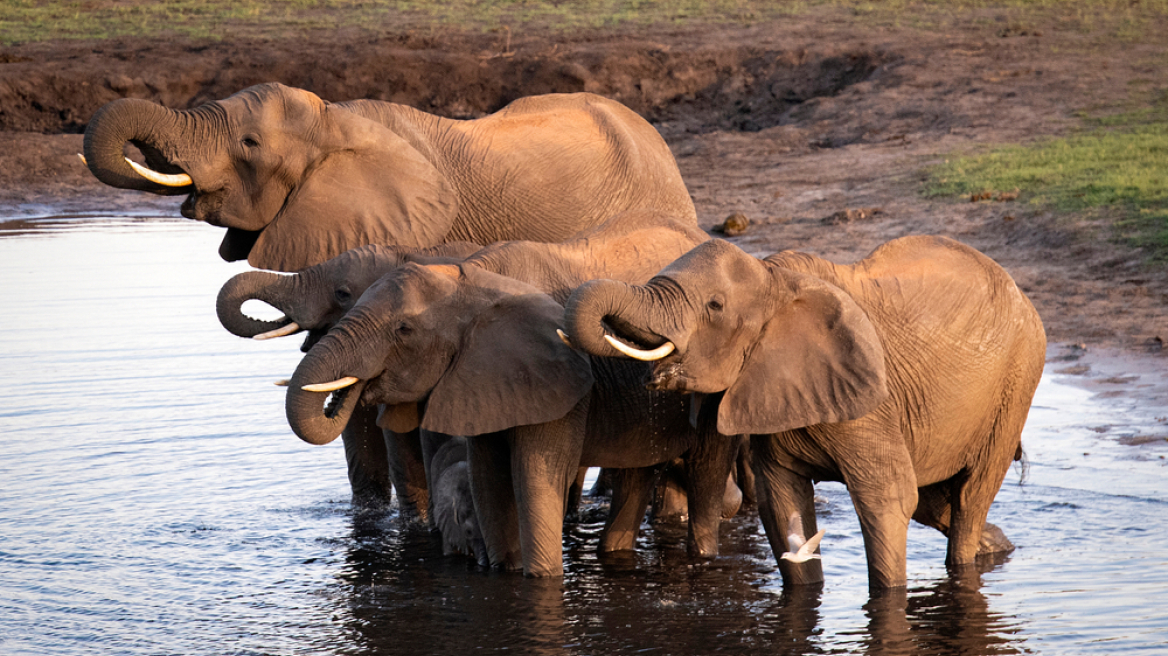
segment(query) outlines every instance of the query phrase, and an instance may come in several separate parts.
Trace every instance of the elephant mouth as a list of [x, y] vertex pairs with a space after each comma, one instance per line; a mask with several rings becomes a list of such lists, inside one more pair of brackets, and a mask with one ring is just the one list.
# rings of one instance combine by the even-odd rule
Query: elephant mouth
[[645, 382], [645, 388], [655, 391], [675, 391], [686, 392], [691, 391], [689, 378], [685, 373], [681, 353], [672, 340], [640, 328], [612, 316], [605, 319], [605, 338], [611, 346], [627, 356], [638, 360], [654, 363]]
[[325, 417], [331, 420], [336, 418], [339, 414], [344, 405], [345, 400], [352, 391], [355, 386], [351, 386], [336, 390], [331, 392], [328, 400], [324, 406], [323, 413]]
[[[238, 261], [247, 259], [260, 236], [262, 231], [252, 231], [229, 227], [220, 245], [219, 252], [221, 257], [226, 261]], [[186, 213], [184, 208], [184, 217]]]

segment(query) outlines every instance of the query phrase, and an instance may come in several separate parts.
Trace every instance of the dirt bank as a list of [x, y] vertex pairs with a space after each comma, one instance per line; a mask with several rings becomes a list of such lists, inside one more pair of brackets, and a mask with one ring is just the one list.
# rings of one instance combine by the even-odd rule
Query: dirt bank
[[1165, 364], [1162, 342], [1168, 338], [1168, 271], [1147, 266], [1142, 252], [1111, 244], [1091, 221], [1037, 210], [1022, 197], [1006, 202], [922, 198], [919, 191], [923, 167], [955, 152], [1063, 133], [1079, 123], [1075, 112], [1122, 108], [1133, 88], [1168, 88], [1166, 42], [1108, 42], [1054, 25], [1035, 30], [999, 29], [985, 23], [945, 32], [869, 28], [856, 21], [805, 18], [745, 27], [709, 26], [700, 29], [591, 33], [571, 38], [519, 33], [312, 37], [293, 41], [216, 43], [133, 41], [37, 44], [0, 50], [0, 216], [18, 218], [56, 213], [141, 211], [177, 214], [178, 201], [122, 192], [96, 183], [76, 157], [85, 123], [96, 108], [120, 96], [143, 97], [174, 107], [189, 107], [271, 79], [313, 90], [327, 99], [382, 98], [454, 117], [476, 117], [527, 94], [587, 90], [619, 99], [655, 122], [671, 144], [707, 229], [740, 211], [753, 225], [734, 241], [756, 253], [797, 248], [841, 260], [856, 259], [887, 239], [911, 233], [946, 233], [979, 248], [1006, 266], [1035, 302], [1054, 341], [1111, 347]]

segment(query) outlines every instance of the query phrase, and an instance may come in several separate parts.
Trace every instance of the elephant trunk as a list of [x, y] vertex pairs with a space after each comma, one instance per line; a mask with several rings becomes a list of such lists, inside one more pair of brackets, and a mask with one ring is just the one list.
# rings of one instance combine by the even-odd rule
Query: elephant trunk
[[286, 400], [286, 415], [290, 426], [296, 435], [306, 442], [319, 445], [329, 443], [342, 433], [360, 400], [366, 381], [357, 379], [347, 374], [338, 363], [330, 348], [336, 341], [326, 339], [312, 348], [303, 359], [289, 382]]
[[655, 300], [649, 289], [613, 280], [593, 280], [577, 288], [565, 304], [565, 322], [569, 341], [573, 346], [593, 355], [605, 357], [620, 357], [631, 354], [627, 350], [614, 347], [613, 340], [606, 339], [606, 335], [613, 335], [621, 342], [633, 342], [636, 349], [649, 348], [655, 351], [667, 353], [673, 349], [673, 345], [660, 329], [655, 329], [654, 312]]
[[242, 305], [249, 300], [260, 300], [288, 314], [288, 301], [294, 276], [282, 275], [267, 271], [248, 271], [235, 276], [225, 283], [218, 294], [216, 305], [217, 315], [223, 327], [233, 334], [247, 338], [253, 338], [294, 325], [291, 319], [286, 316], [275, 320], [260, 320], [247, 316], [242, 309]]
[[[222, 109], [215, 105], [207, 105], [188, 111], [174, 111], [147, 100], [124, 98], [109, 103], [96, 112], [88, 124], [83, 141], [84, 158], [91, 172], [103, 183], [119, 188], [138, 190], [163, 195], [185, 194], [191, 192], [192, 180], [169, 160], [180, 150], [198, 142], [205, 149], [216, 132], [215, 127], [224, 121]], [[146, 157], [148, 167], [136, 167], [124, 158], [124, 147], [127, 142], [135, 144]]]

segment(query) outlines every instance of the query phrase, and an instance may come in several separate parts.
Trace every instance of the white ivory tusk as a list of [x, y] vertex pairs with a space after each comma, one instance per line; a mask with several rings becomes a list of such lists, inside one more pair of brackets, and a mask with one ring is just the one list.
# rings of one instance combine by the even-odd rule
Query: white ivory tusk
[[556, 330], [557, 334], [564, 344], [570, 348], [574, 348], [574, 347], [570, 340], [568, 335], [561, 329], [557, 328]]
[[290, 322], [290, 323], [282, 327], [253, 336], [253, 339], [262, 341], [264, 340], [286, 336], [300, 331], [300, 326], [295, 322]]
[[290, 384], [288, 379], [282, 379], [274, 382], [274, 386], [286, 387]]
[[352, 385], [359, 381], [357, 377], [348, 376], [326, 383], [308, 385], [302, 386], [302, 390], [312, 392], [332, 392]]
[[673, 343], [669, 341], [654, 349], [647, 351], [635, 348], [624, 343], [610, 335], [606, 334], [605, 339], [614, 348], [624, 354], [632, 358], [643, 361], [654, 361], [662, 359], [674, 351], [675, 347]]
[[127, 163], [140, 175], [146, 179], [161, 185], [171, 187], [181, 187], [188, 186], [193, 184], [191, 177], [187, 173], [171, 174], [164, 174], [138, 164], [128, 158], [125, 158]]
[[88, 166], [87, 161], [85, 157], [82, 153], [77, 153], [77, 155], [83, 163], [87, 166]]

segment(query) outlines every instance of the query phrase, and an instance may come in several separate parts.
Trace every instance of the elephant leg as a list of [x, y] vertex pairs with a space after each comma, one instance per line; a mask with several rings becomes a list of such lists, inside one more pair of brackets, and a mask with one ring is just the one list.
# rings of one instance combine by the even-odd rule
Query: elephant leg
[[755, 492], [756, 488], [754, 472], [751, 465], [750, 444], [749, 436], [742, 436], [736, 461], [735, 474], [735, 479], [743, 496], [742, 503], [748, 507], [756, 505]]
[[[951, 507], [950, 499], [955, 492], [955, 481], [949, 480], [919, 488], [917, 508], [913, 515], [913, 520], [936, 529], [948, 537], [950, 535]], [[984, 522], [977, 553], [978, 556], [1001, 553], [1007, 553], [1013, 550], [1014, 546], [999, 527], [989, 522]]]
[[388, 507], [392, 499], [393, 488], [386, 443], [381, 429], [377, 424], [377, 410], [375, 406], [358, 406], [342, 433], [342, 437], [352, 495], [352, 506], [360, 508], [379, 508]]
[[918, 493], [915, 474], [907, 447], [898, 432], [873, 431], [870, 435], [858, 435], [853, 439], [840, 439], [839, 442], [856, 445], [847, 456], [835, 455], [859, 519], [868, 562], [870, 588], [879, 589], [906, 586], [906, 549], [908, 525], [918, 505]]
[[680, 457], [666, 464], [662, 470], [652, 491], [652, 519], [656, 522], [673, 522], [678, 523], [688, 521], [688, 510], [687, 484], [685, 480], [685, 463]]
[[479, 561], [480, 565], [511, 571], [522, 567], [522, 560], [517, 511], [512, 479], [510, 447], [506, 436], [499, 432], [471, 437], [467, 440], [468, 466], [473, 501], [480, 524], [488, 562]]
[[583, 494], [583, 489], [588, 471], [588, 467], [580, 467], [574, 480], [569, 489], [566, 504], [566, 521], [573, 523], [579, 522], [579, 508]]
[[689, 519], [688, 551], [692, 557], [713, 558], [719, 554], [718, 533], [724, 507], [724, 494], [738, 451], [739, 438], [720, 435], [716, 429], [717, 405], [721, 400], [718, 396], [710, 395], [704, 399], [698, 422], [699, 439], [696, 445], [689, 450], [685, 457]]
[[[756, 486], [756, 501], [761, 521], [782, 575], [784, 586], [813, 585], [822, 584], [824, 580], [821, 559], [811, 559], [798, 564], [779, 557], [789, 550], [787, 537], [793, 530], [808, 538], [818, 531], [814, 503], [814, 489], [811, 481], [789, 469], [783, 464], [787, 459], [774, 438], [766, 435], [751, 436], [751, 454]], [[796, 517], [801, 520], [801, 527], [792, 527], [789, 522]]]
[[736, 482], [733, 473], [727, 477], [722, 500], [722, 519], [729, 519], [735, 516], [741, 507], [743, 502], [744, 495]]
[[598, 474], [597, 478], [589, 492], [589, 496], [595, 498], [602, 498], [610, 496], [612, 487], [611, 480], [613, 474], [611, 468], [601, 468]]
[[[434, 482], [431, 478], [431, 463], [434, 456], [444, 443], [451, 439], [450, 435], [419, 429], [419, 438], [423, 468], [426, 478], [426, 485], [428, 490], [433, 489]], [[437, 528], [434, 522], [433, 495], [428, 495], [427, 515], [429, 527], [433, 530]]]
[[589, 401], [585, 399], [559, 420], [512, 429], [511, 466], [515, 495], [519, 516], [519, 531], [524, 573], [532, 577], [563, 576], [563, 524], [566, 507], [567, 491], [579, 469]]
[[952, 568], [972, 564], [979, 553], [1002, 553], [1012, 551], [1013, 545], [999, 528], [986, 521], [990, 507], [1008, 471], [1018, 444], [1017, 438], [1006, 448], [994, 447], [992, 439], [989, 448], [991, 453], [983, 455], [983, 459], [957, 477], [953, 486], [951, 520], [948, 535], [946, 565]]
[[397, 493], [399, 509], [404, 518], [426, 522], [430, 516], [429, 488], [423, 457], [419, 429], [415, 428], [411, 432], [401, 433], [384, 429], [384, 439], [388, 458], [390, 475]]
[[609, 513], [600, 543], [601, 552], [633, 550], [639, 530], [661, 469], [660, 467], [645, 467], [641, 468], [615, 469], [609, 470], [612, 489], [612, 497]]

